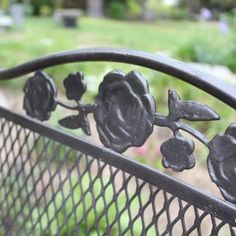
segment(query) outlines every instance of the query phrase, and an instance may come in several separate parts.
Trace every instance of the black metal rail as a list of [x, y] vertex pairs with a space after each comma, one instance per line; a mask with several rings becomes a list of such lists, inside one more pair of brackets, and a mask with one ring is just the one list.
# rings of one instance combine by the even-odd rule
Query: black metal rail
[[[78, 115], [70, 116], [58, 121], [61, 125], [71, 129], [81, 128], [87, 136], [91, 133], [87, 114], [93, 112], [101, 142], [107, 147], [102, 147], [49, 126], [29, 117], [25, 117], [0, 107], [0, 209], [0, 234], [21, 235], [92, 235], [164, 235], [235, 235], [236, 219], [236, 205], [229, 202], [236, 203], [235, 162], [236, 125], [232, 123], [222, 135], [217, 135], [211, 140], [181, 120], [200, 121], [219, 119], [219, 115], [207, 106], [194, 101], [182, 101], [174, 90], [169, 90], [168, 99], [169, 114], [164, 116], [156, 112], [155, 101], [149, 91], [147, 82], [139, 73], [132, 71], [126, 75], [116, 71], [107, 74], [100, 86], [94, 104], [83, 104], [79, 101], [86, 91], [86, 85], [80, 72], [68, 76], [64, 81], [67, 98], [75, 101], [74, 106], [57, 99], [56, 86], [51, 78], [41, 70], [48, 67], [72, 62], [105, 61], [119, 62], [142, 66], [174, 76], [207, 92], [232, 107], [236, 109], [236, 88], [217, 78], [201, 73], [178, 61], [149, 53], [120, 49], [93, 48], [62, 52], [47, 56], [10, 69], [0, 70], [0, 80], [12, 79], [33, 72], [37, 72], [27, 82], [24, 89], [24, 108], [29, 116], [42, 120], [47, 120], [58, 105], [76, 111]], [[226, 201], [196, 189], [190, 185], [137, 162], [119, 153], [131, 146], [141, 146], [151, 133], [155, 125], [166, 127], [172, 130], [174, 136], [162, 144], [163, 165], [176, 171], [193, 168], [195, 163], [193, 141], [182, 136], [179, 130], [184, 130], [198, 139], [210, 149], [207, 161], [209, 173], [212, 180], [219, 188]], [[142, 132], [137, 132], [137, 127], [143, 128]]]
[[205, 91], [234, 108], [236, 108], [236, 89], [227, 83], [211, 75], [205, 74], [179, 61], [162, 56], [144, 52], [125, 49], [103, 48], [89, 48], [87, 49], [71, 50], [57, 53], [44, 57], [39, 58], [30, 62], [20, 65], [10, 69], [4, 69], [0, 70], [0, 80], [12, 79], [35, 71], [44, 69], [53, 66], [67, 63], [80, 62], [97, 61], [118, 62], [132, 64], [141, 66], [165, 73], [187, 82]]

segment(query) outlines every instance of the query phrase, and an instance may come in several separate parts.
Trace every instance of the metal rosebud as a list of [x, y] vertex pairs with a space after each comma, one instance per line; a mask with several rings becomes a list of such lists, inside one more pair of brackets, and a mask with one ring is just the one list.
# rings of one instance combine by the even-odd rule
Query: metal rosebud
[[209, 144], [209, 148], [210, 150], [207, 161], [209, 173], [212, 180], [219, 188], [221, 192], [225, 199], [231, 202], [236, 203], [236, 163], [236, 124], [231, 124], [227, 129], [223, 135], [217, 135], [213, 138]]
[[94, 114], [100, 139], [104, 145], [118, 152], [124, 152], [129, 146], [141, 146], [146, 140], [153, 130], [154, 118], [154, 114], [156, 110], [155, 99], [150, 95], [147, 81], [138, 73], [132, 71], [126, 75], [118, 71], [113, 71], [115, 72], [108, 73], [99, 87], [99, 92], [96, 101], [97, 106], [94, 112]]
[[67, 78], [64, 81], [64, 86], [66, 90], [66, 95], [69, 100], [81, 101], [80, 100], [81, 98], [86, 91], [87, 87], [86, 83], [84, 81], [84, 77], [83, 73], [79, 72], [75, 73], [73, 73], [69, 74]]
[[171, 138], [162, 144], [160, 150], [163, 157], [162, 163], [165, 168], [170, 168], [178, 172], [182, 171], [185, 169], [190, 169], [194, 167], [195, 163], [195, 159], [193, 155], [194, 147], [194, 142], [181, 136], [177, 136], [172, 138]]
[[27, 81], [24, 87], [24, 102], [23, 107], [26, 111], [27, 115], [28, 115], [33, 118], [36, 118], [42, 121], [44, 120], [48, 120], [50, 118], [51, 112], [55, 110], [57, 103], [55, 98], [57, 93], [57, 90], [53, 80], [44, 73], [40, 71], [37, 71], [34, 76]]

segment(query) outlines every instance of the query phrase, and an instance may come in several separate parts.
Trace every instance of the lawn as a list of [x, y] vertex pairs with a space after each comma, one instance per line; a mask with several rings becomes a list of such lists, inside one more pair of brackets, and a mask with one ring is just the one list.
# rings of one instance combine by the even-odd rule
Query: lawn
[[176, 51], [182, 45], [191, 38], [204, 38], [216, 45], [221, 45], [227, 42], [226, 37], [220, 33], [216, 24], [201, 23], [193, 22], [159, 22], [150, 24], [134, 22], [116, 21], [104, 19], [93, 19], [84, 17], [80, 20], [78, 29], [75, 30], [65, 29], [55, 24], [51, 18], [26, 18], [25, 27], [23, 31], [12, 31], [0, 34], [0, 55], [1, 67], [12, 66], [39, 56], [58, 51], [83, 47], [97, 46], [116, 47], [121, 47], [148, 51], [153, 52], [165, 52], [174, 56]]

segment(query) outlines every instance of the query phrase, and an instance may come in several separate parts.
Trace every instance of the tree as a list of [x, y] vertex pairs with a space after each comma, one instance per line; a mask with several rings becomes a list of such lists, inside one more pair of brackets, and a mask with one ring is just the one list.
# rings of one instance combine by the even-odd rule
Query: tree
[[234, 0], [225, 0], [221, 1], [217, 0], [179, 0], [179, 6], [182, 7], [186, 7], [189, 11], [191, 13], [197, 13], [199, 12], [201, 8], [206, 7], [214, 11], [220, 12], [223, 11], [229, 11], [234, 8], [236, 8], [236, 1]]

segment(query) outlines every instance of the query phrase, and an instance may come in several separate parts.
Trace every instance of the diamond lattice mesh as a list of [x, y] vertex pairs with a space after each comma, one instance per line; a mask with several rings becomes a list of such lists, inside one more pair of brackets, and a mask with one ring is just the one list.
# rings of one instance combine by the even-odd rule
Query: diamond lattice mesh
[[210, 235], [235, 235], [232, 228], [228, 224], [176, 197], [144, 181], [106, 163], [95, 157], [91, 157], [31, 131], [4, 119], [0, 117], [0, 235], [133, 235]]

